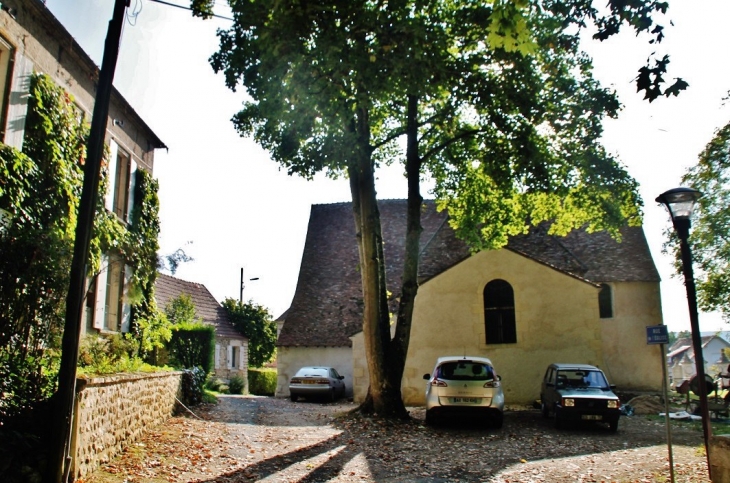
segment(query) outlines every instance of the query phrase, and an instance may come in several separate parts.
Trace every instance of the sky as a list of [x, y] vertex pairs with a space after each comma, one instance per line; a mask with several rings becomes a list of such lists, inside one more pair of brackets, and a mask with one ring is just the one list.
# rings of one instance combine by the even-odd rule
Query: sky
[[[155, 152], [154, 175], [160, 182], [161, 254], [170, 254], [180, 247], [195, 260], [182, 265], [174, 276], [205, 285], [218, 300], [240, 297], [241, 268], [246, 280], [242, 298], [266, 306], [276, 318], [288, 308], [295, 292], [311, 204], [351, 201], [347, 180], [332, 180], [319, 175], [313, 182], [289, 176], [252, 140], [239, 137], [230, 120], [245, 98], [244, 91], [233, 92], [225, 87], [223, 76], [214, 73], [207, 60], [218, 48], [216, 30], [229, 28], [230, 22], [221, 18], [204, 21], [192, 17], [189, 11], [145, 0], [132, 0], [124, 28], [114, 85], [169, 148]], [[690, 330], [687, 300], [682, 279], [672, 275], [671, 258], [662, 253], [663, 233], [671, 224], [666, 210], [653, 201], [660, 193], [680, 185], [682, 175], [692, 166], [717, 129], [730, 122], [730, 103], [724, 105], [730, 86], [725, 23], [730, 16], [730, 3], [726, 0], [671, 0], [665, 23], [666, 39], [656, 47], [628, 32], [603, 42], [587, 40], [582, 47], [593, 57], [596, 77], [606, 86], [615, 88], [624, 107], [617, 119], [606, 120], [603, 142], [639, 183], [644, 205], [644, 230], [660, 276], [664, 321], [671, 331]], [[46, 0], [46, 5], [99, 66], [102, 58], [103, 45], [115, 0]], [[683, 77], [691, 86], [678, 97], [647, 102], [636, 92], [633, 81], [640, 66], [652, 52], [671, 54], [668, 78]], [[407, 188], [400, 166], [378, 172], [378, 198], [406, 198]], [[702, 331], [729, 329], [718, 314], [699, 314]], [[170, 0], [186, 7], [188, 0]]]

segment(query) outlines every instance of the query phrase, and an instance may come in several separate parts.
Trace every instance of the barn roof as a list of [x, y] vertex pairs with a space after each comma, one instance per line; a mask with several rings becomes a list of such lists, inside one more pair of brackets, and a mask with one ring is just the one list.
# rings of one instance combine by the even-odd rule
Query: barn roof
[[[296, 292], [286, 315], [279, 318], [286, 320], [278, 339], [278, 346], [351, 346], [349, 337], [362, 330], [362, 289], [352, 207], [351, 203], [312, 205]], [[592, 283], [627, 281], [645, 281], [658, 282], [659, 278], [641, 227], [621, 229], [622, 242], [618, 243], [605, 233], [588, 233], [579, 229], [564, 237], [548, 236], [546, 226], [539, 226], [526, 235], [511, 238], [506, 248], [564, 273]], [[448, 223], [446, 212], [437, 212], [433, 201], [425, 201], [423, 205], [419, 279], [421, 283], [440, 274], [469, 257], [470, 253], [465, 243], [457, 238]], [[405, 248], [406, 218], [406, 200], [380, 200], [379, 204], [386, 265], [388, 290], [395, 293], [400, 290]], [[397, 297], [391, 297], [391, 311], [397, 310]]]

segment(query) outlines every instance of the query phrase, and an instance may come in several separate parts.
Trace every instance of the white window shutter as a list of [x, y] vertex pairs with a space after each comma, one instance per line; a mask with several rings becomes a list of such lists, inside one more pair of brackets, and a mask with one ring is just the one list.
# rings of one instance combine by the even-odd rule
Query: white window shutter
[[215, 344], [215, 367], [216, 369], [220, 368], [220, 346], [219, 344]]
[[126, 219], [129, 224], [132, 220], [132, 212], [134, 208], [135, 198], [136, 178], [138, 167], [137, 163], [133, 159], [130, 162], [130, 172], [128, 186], [128, 193], [127, 214]]
[[110, 151], [109, 162], [107, 191], [105, 194], [105, 208], [114, 213], [114, 204], [117, 169], [117, 161], [119, 147], [117, 143], [111, 140], [109, 145]]
[[245, 362], [247, 358], [247, 355], [245, 349], [245, 345], [241, 345], [243, 346], [240, 346], [239, 355], [239, 369], [244, 371], [245, 367]]
[[96, 298], [94, 308], [93, 327], [97, 329], [103, 329], [105, 324], [105, 308], [106, 302], [107, 280], [109, 273], [109, 260], [108, 256], [104, 255], [101, 261], [100, 273], [97, 275], [96, 290]]
[[130, 292], [132, 274], [132, 266], [124, 265], [124, 283], [122, 295], [122, 305], [121, 328], [121, 333], [126, 333], [130, 331], [131, 327], [131, 313]]
[[33, 64], [31, 60], [23, 55], [17, 53], [13, 70], [13, 78], [11, 84], [9, 104], [7, 112], [7, 119], [5, 139], [5, 144], [12, 146], [19, 150], [22, 150], [26, 117], [30, 86], [30, 82], [33, 71]]
[[227, 368], [232, 368], [234, 367], [233, 360], [233, 347], [229, 345], [227, 347]]

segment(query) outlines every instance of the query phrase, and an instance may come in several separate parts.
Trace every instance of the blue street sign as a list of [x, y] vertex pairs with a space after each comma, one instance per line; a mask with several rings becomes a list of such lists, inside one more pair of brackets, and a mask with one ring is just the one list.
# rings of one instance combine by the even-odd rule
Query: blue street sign
[[667, 326], [665, 325], [658, 325], [654, 326], [646, 326], [647, 338], [647, 344], [668, 344], [669, 340]]

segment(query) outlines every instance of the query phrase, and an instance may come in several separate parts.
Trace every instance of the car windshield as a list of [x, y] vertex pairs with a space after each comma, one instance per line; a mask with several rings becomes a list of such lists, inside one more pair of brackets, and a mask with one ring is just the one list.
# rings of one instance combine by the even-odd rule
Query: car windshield
[[296, 374], [295, 377], [329, 377], [329, 372], [327, 368], [302, 367]]
[[481, 381], [494, 379], [494, 373], [493, 368], [489, 365], [481, 362], [468, 360], [460, 360], [462, 361], [446, 362], [439, 366], [437, 374], [437, 378], [449, 380]]
[[592, 388], [607, 389], [609, 386], [603, 373], [597, 370], [562, 370], [557, 372], [557, 387], [563, 387], [586, 388]]

